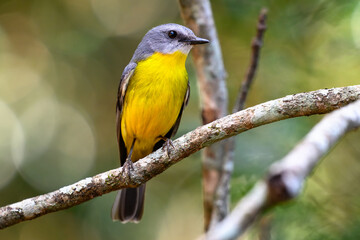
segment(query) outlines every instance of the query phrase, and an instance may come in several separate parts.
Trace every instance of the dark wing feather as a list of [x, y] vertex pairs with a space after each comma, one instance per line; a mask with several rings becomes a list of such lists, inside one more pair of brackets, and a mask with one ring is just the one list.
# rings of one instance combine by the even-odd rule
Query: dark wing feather
[[[179, 127], [182, 115], [184, 109], [187, 105], [189, 100], [190, 94], [190, 86], [188, 81], [188, 83], [187, 90], [184, 99], [183, 104], [180, 110], [179, 114], [175, 123], [169, 131], [165, 136], [165, 137], [169, 139], [175, 135]], [[153, 149], [153, 151], [155, 151], [161, 147], [163, 146], [164, 140], [159, 140], [155, 145]]]
[[126, 148], [121, 132], [121, 125], [122, 111], [125, 97], [127, 88], [135, 69], [137, 65], [136, 63], [132, 62], [126, 66], [124, 70], [119, 84], [117, 100], [116, 107], [116, 114], [117, 136], [120, 155], [120, 162], [122, 166], [124, 164], [127, 157], [127, 152]]
[[173, 137], [176, 133], [179, 127], [182, 115], [184, 109], [187, 105], [189, 100], [190, 92], [190, 86], [188, 81], [188, 83], [187, 90], [185, 95], [183, 104], [180, 111], [176, 121], [172, 128], [170, 130], [165, 136], [168, 138], [169, 138]]

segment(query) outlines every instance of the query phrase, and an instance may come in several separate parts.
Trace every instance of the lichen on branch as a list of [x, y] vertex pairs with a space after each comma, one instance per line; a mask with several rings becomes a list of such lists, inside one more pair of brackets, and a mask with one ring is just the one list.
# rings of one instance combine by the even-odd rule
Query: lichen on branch
[[30, 220], [52, 212], [58, 211], [72, 207], [107, 193], [124, 188], [135, 187], [149, 180], [181, 160], [205, 147], [222, 140], [256, 127], [284, 119], [310, 115], [327, 113], [344, 106], [360, 98], [360, 85], [346, 87], [329, 89], [323, 89], [315, 91], [290, 95], [285, 97], [260, 104], [221, 118], [206, 125], [201, 126], [177, 139], [173, 142], [174, 150], [170, 152], [168, 157], [165, 150], [161, 149], [134, 163], [134, 169], [129, 176], [124, 176], [121, 168], [114, 169], [83, 180], [55, 191], [18, 202], [0, 208], [0, 230], [23, 221]]

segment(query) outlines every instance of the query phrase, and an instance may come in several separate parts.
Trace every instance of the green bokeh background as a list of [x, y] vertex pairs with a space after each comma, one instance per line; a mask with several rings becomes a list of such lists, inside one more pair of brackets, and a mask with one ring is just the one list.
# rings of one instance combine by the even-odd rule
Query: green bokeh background
[[[52, 0], [0, 0], [0, 206], [5, 205], [54, 190], [86, 177], [117, 167], [119, 163], [115, 132], [115, 100], [120, 76], [141, 38], [149, 28], [167, 22], [182, 23], [176, 0], [166, 0]], [[268, 25], [258, 73], [247, 102], [249, 106], [297, 92], [359, 84], [360, 68], [360, 1], [319, 0], [287, 1], [283, 0], [261, 1], [217, 0], [211, 2], [228, 75], [227, 84], [231, 109], [249, 63], [250, 43], [255, 31], [258, 13], [263, 6], [269, 9]], [[199, 152], [182, 161], [148, 183], [144, 218], [141, 223], [124, 225], [110, 220], [110, 209], [116, 193], [108, 194], [67, 210], [50, 214], [0, 231], [0, 239], [38, 240], [47, 239], [194, 239], [202, 233], [201, 159]], [[360, 131], [348, 133], [322, 161], [307, 181], [303, 193], [298, 199], [274, 209], [271, 215], [271, 239], [360, 239]], [[323, 116], [312, 116], [283, 121], [248, 131], [237, 137], [235, 172], [232, 181], [231, 201], [234, 205], [264, 173], [271, 163], [283, 157]], [[177, 137], [201, 125], [198, 93], [192, 61], [190, 56], [187, 65], [192, 91], [189, 105], [186, 109]], [[258, 239], [256, 225], [242, 239]]]

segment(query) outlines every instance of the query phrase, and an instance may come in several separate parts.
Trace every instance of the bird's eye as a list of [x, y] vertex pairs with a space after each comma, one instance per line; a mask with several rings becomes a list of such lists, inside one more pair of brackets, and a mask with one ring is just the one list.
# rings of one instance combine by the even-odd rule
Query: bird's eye
[[168, 34], [169, 38], [173, 39], [177, 36], [177, 32], [173, 30], [169, 31]]

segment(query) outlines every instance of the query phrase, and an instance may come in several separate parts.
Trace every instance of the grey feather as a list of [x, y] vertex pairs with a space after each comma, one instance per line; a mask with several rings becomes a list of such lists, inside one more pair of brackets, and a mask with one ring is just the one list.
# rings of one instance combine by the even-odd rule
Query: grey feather
[[[161, 52], [159, 53], [169, 54], [174, 52], [178, 50], [183, 50], [186, 55], [191, 49], [193, 47], [187, 42], [181, 42], [181, 40], [189, 40], [197, 38], [193, 32], [190, 29], [178, 24], [168, 23], [153, 28], [147, 32], [138, 46], [130, 62], [137, 62], [145, 59], [150, 56], [155, 52]], [[178, 32], [176, 38], [172, 39], [168, 37], [169, 30]]]

